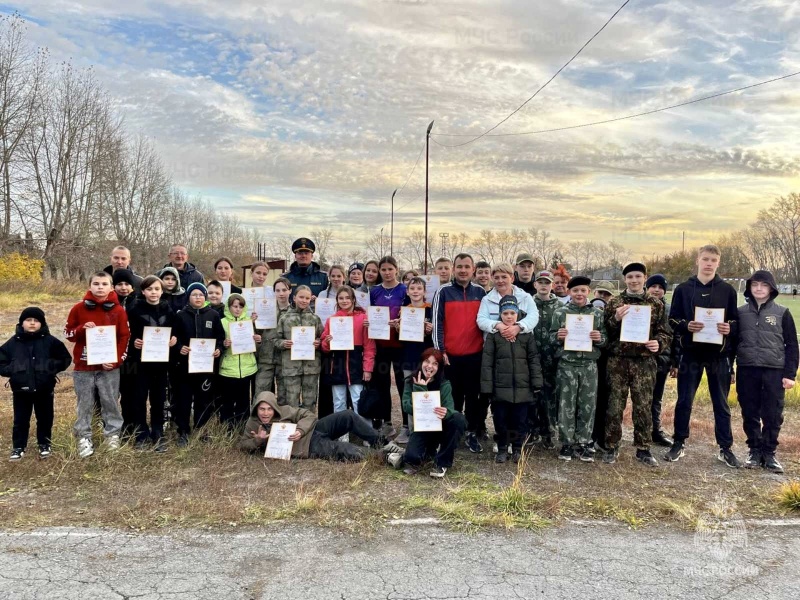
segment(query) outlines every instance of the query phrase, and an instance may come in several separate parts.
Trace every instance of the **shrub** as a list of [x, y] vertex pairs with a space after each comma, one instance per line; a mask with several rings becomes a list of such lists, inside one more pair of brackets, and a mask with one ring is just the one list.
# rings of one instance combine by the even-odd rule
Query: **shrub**
[[0, 256], [0, 282], [24, 281], [30, 284], [37, 284], [41, 282], [44, 265], [44, 260], [40, 259], [36, 259], [26, 255], [15, 252]]

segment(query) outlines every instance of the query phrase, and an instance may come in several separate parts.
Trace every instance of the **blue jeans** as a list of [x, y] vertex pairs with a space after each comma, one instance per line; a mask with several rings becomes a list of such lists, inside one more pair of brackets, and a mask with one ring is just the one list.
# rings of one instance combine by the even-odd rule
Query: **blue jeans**
[[347, 409], [347, 389], [349, 388], [354, 413], [358, 414], [358, 402], [364, 387], [363, 384], [352, 384], [350, 385], [335, 385], [331, 386], [332, 390], [334, 412], [340, 412]]

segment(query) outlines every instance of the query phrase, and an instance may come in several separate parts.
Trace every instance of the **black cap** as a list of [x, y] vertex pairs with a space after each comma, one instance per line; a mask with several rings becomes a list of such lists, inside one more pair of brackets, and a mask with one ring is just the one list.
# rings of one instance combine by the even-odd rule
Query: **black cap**
[[585, 286], [589, 287], [591, 284], [591, 278], [584, 276], [576, 276], [571, 278], [567, 286], [568, 290], [578, 286]]
[[646, 282], [645, 287], [648, 288], [654, 285], [660, 285], [665, 292], [668, 290], [668, 284], [666, 278], [663, 274], [654, 274], [649, 277]]
[[294, 253], [302, 251], [308, 251], [314, 253], [316, 249], [315, 245], [313, 241], [307, 238], [302, 237], [294, 241], [292, 245], [292, 252]]
[[645, 274], [648, 272], [644, 264], [639, 262], [631, 262], [624, 267], [622, 272], [623, 276], [629, 274], [627, 273], [636, 271]]
[[114, 287], [115, 286], [120, 283], [125, 282], [135, 288], [132, 272], [127, 269], [120, 269], [113, 272], [112, 277]]
[[19, 323], [22, 324], [26, 319], [30, 318], [34, 318], [40, 322], [43, 326], [46, 325], [45, 314], [41, 308], [37, 307], [26, 307], [21, 313], [19, 319]]

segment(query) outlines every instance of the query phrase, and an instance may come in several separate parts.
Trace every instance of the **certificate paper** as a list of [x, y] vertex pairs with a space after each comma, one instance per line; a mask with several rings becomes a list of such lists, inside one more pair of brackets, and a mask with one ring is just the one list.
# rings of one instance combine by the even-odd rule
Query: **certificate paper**
[[412, 392], [413, 412], [413, 423], [415, 432], [421, 432], [442, 431], [442, 420], [433, 411], [434, 408], [441, 406], [440, 395], [440, 391], [425, 391], [423, 392]]
[[170, 349], [169, 344], [171, 336], [171, 327], [144, 327], [142, 339], [141, 362], [169, 362], [169, 357]]
[[254, 311], [253, 307], [257, 305], [258, 300], [267, 297], [267, 293], [271, 291], [270, 296], [274, 297], [274, 293], [271, 289], [264, 287], [252, 287], [250, 288], [243, 288], [242, 295], [245, 299], [246, 305], [249, 309], [250, 313]]
[[295, 433], [297, 425], [293, 423], [275, 423], [271, 426], [265, 454], [265, 458], [285, 460], [290, 460], [293, 446], [293, 442], [288, 440], [289, 436]]
[[725, 322], [725, 308], [708, 308], [696, 307], [694, 320], [703, 323], [704, 327], [701, 331], [693, 333], [693, 341], [697, 342], [721, 345], [723, 344], [723, 334], [718, 333], [716, 325]]
[[253, 338], [254, 334], [253, 320], [247, 319], [248, 320], [231, 322], [229, 326], [229, 335], [231, 342], [230, 350], [233, 355], [236, 355], [256, 352], [256, 343]]
[[364, 309], [366, 311], [371, 304], [370, 296], [370, 292], [359, 291], [355, 291], [357, 305]]
[[320, 317], [323, 327], [327, 321], [336, 311], [336, 301], [332, 298], [320, 298], [318, 297], [315, 302], [315, 314]]
[[629, 310], [623, 318], [621, 324], [620, 341], [624, 342], [641, 343], [649, 342], [650, 334], [651, 306], [646, 305], [630, 305]]
[[231, 281], [224, 281], [220, 283], [223, 290], [222, 302], [226, 304], [231, 292]]
[[312, 326], [299, 326], [291, 328], [291, 338], [292, 344], [290, 356], [290, 360], [314, 360], [316, 350], [313, 344], [315, 339], [315, 328]]
[[593, 342], [589, 336], [594, 327], [594, 317], [590, 314], [567, 314], [565, 326], [568, 332], [564, 342], [564, 349], [569, 351], [590, 352], [593, 348]]
[[440, 282], [439, 277], [436, 273], [432, 275], [421, 275], [420, 277], [425, 280], [426, 284], [425, 293], [425, 301], [430, 304], [434, 303], [433, 302], [433, 298], [436, 292], [440, 287]]
[[367, 309], [369, 322], [368, 333], [369, 339], [384, 340], [390, 340], [390, 329], [389, 325], [390, 315], [390, 309], [386, 307], [371, 306]]
[[275, 329], [277, 326], [277, 316], [278, 314], [276, 301], [273, 295], [257, 299], [255, 303], [251, 308], [252, 313], [256, 313], [255, 327], [259, 329]]
[[330, 333], [333, 337], [330, 343], [330, 350], [354, 350], [354, 332], [353, 317], [334, 316], [329, 320]]
[[188, 370], [189, 373], [212, 373], [214, 370], [214, 353], [216, 349], [216, 340], [212, 338], [191, 338], [189, 342], [190, 352], [189, 351]]
[[401, 307], [400, 321], [399, 340], [403, 341], [424, 342], [425, 317], [425, 308], [407, 307]]
[[85, 329], [86, 339], [86, 349], [87, 365], [98, 365], [108, 363], [118, 363], [116, 340], [116, 326], [96, 326], [96, 327]]

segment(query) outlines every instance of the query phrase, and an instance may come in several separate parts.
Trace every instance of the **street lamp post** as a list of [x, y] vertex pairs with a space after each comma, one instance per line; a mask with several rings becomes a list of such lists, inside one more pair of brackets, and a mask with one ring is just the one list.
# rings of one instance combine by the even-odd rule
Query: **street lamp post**
[[429, 197], [428, 193], [429, 181], [429, 143], [431, 130], [435, 121], [431, 121], [427, 129], [426, 136], [426, 166], [425, 189], [425, 226], [424, 237], [424, 274], [427, 275], [428, 261], [428, 217]]
[[393, 213], [394, 199], [398, 189], [395, 189], [392, 195], [391, 200], [391, 214], [390, 237], [390, 255], [394, 256], [393, 251]]

